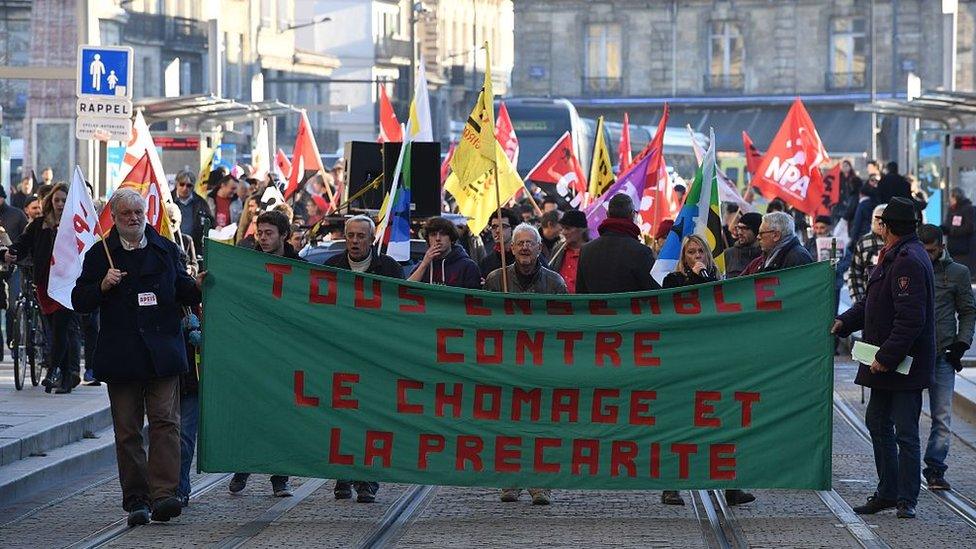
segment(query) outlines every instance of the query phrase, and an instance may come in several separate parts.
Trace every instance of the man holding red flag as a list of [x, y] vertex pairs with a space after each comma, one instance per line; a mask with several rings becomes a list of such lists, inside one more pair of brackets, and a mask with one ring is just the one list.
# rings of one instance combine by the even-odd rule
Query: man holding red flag
[[822, 163], [830, 161], [812, 120], [798, 97], [794, 102], [783, 123], [754, 175], [753, 183], [767, 198], [778, 197], [797, 209], [814, 216], [821, 205], [825, 191], [824, 181], [819, 168]]

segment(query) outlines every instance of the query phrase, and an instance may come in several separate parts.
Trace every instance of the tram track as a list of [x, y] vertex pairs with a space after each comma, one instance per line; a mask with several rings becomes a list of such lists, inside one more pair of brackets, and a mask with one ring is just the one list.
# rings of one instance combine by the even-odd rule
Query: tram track
[[720, 490], [692, 490], [691, 494], [692, 508], [699, 523], [706, 546], [722, 549], [742, 549], [750, 547], [741, 528], [731, 509], [724, 500], [724, 493]]
[[434, 496], [439, 487], [426, 485], [413, 485], [408, 488], [389, 508], [377, 524], [357, 546], [362, 549], [374, 549], [385, 547], [398, 538], [409, 526], [412, 521]]
[[[930, 490], [923, 480], [921, 488], [932, 495], [944, 505], [952, 511], [972, 528], [976, 530], [976, 502], [954, 490]], [[859, 437], [870, 445], [871, 439], [869, 431], [861, 418], [836, 390], [833, 398], [834, 408]]]
[[[79, 540], [65, 547], [69, 549], [91, 549], [103, 546], [122, 537], [130, 532], [138, 530], [127, 525], [127, 518], [122, 518]], [[212, 473], [205, 476], [193, 485], [190, 500], [195, 499], [211, 491], [222, 481], [230, 477], [231, 473]]]

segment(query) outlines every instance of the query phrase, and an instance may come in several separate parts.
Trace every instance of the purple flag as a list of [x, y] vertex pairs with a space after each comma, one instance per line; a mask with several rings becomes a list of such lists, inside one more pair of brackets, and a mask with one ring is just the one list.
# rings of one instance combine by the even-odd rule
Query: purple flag
[[598, 228], [607, 216], [608, 203], [614, 195], [622, 193], [629, 195], [632, 199], [636, 209], [640, 210], [642, 206], [642, 199], [648, 178], [647, 169], [652, 158], [659, 151], [652, 151], [639, 162], [633, 165], [622, 175], [618, 177], [617, 181], [591, 204], [585, 211], [590, 237], [595, 238], [599, 237]]

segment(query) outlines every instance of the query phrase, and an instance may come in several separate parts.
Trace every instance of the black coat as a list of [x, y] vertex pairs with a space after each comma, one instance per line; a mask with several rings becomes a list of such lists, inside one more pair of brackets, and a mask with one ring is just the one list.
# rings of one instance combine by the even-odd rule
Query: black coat
[[955, 207], [949, 207], [942, 228], [946, 236], [947, 250], [952, 257], [962, 258], [971, 254], [973, 237], [976, 232], [976, 209], [969, 199], [962, 199], [956, 203]]
[[211, 228], [214, 228], [214, 220], [213, 215], [207, 201], [192, 191], [190, 200], [187, 204], [183, 204], [178, 198], [174, 196], [174, 201], [181, 211], [182, 220], [181, 225], [181, 232], [185, 228], [190, 229], [187, 233], [193, 240], [195, 248], [198, 252], [202, 250], [202, 244], [204, 236], [204, 221], [209, 219]]
[[28, 224], [28, 219], [26, 215], [22, 210], [5, 203], [6, 204], [0, 205], [0, 224], [6, 231], [11, 241], [16, 241], [19, 236], [24, 232]]
[[[103, 294], [100, 284], [110, 265], [100, 244], [86, 254], [81, 274], [72, 293], [72, 301], [76, 312], [86, 314], [100, 308], [100, 328], [94, 354], [94, 375], [98, 379], [109, 383], [139, 381], [185, 373], [189, 367], [181, 322], [183, 315], [182, 307], [200, 304], [201, 293], [181, 262], [179, 250], [174, 243], [162, 237], [152, 227], [146, 226], [147, 246], [140, 251], [124, 251], [117, 230], [114, 226], [106, 242], [117, 268], [127, 273], [119, 284]], [[156, 305], [139, 306], [139, 296], [152, 293], [156, 297]]]
[[767, 256], [763, 254], [753, 260], [741, 274], [742, 276], [757, 273], [774, 271], [812, 263], [814, 258], [811, 255], [795, 236], [792, 236], [782, 249], [779, 250], [767, 266], [766, 263]]
[[596, 239], [584, 245], [581, 251], [577, 273], [576, 292], [582, 294], [609, 293], [652, 290], [660, 287], [650, 274], [655, 260], [653, 251], [632, 236], [611, 230], [606, 230]]
[[877, 198], [879, 203], [885, 204], [891, 201], [892, 197], [902, 197], [912, 199], [911, 192], [911, 184], [906, 178], [899, 174], [895, 173], [888, 173], [881, 177], [877, 187]]
[[[394, 278], [403, 279], [404, 275], [403, 268], [398, 262], [388, 255], [382, 254], [377, 255], [374, 249], [373, 258], [369, 267], [364, 272], [372, 274]], [[344, 252], [333, 256], [326, 261], [324, 265], [342, 269], [351, 270], [351, 266], [348, 257], [348, 253]]]
[[663, 281], [663, 288], [675, 288], [702, 284], [717, 281], [717, 277], [712, 273], [703, 269], [699, 275], [692, 272], [688, 274], [679, 271], [675, 271], [667, 274]]
[[[839, 318], [843, 324], [841, 337], [862, 329], [864, 342], [880, 347], [875, 360], [892, 371], [872, 375], [869, 365], [860, 364], [855, 384], [886, 390], [919, 390], [930, 387], [936, 354], [935, 340], [934, 279], [932, 263], [917, 236], [913, 234], [903, 238], [885, 252], [879, 264], [870, 275], [865, 300], [857, 302]], [[893, 371], [907, 355], [914, 358], [908, 376]]]

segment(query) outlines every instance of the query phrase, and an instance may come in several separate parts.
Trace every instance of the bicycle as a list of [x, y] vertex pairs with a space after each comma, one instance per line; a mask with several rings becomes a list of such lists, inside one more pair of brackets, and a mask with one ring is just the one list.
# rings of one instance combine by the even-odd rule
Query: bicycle
[[21, 272], [21, 292], [15, 304], [10, 333], [10, 345], [14, 366], [15, 389], [21, 390], [25, 384], [28, 364], [30, 368], [30, 378], [32, 386], [38, 386], [46, 373], [46, 338], [41, 318], [41, 313], [32, 276], [32, 266], [26, 262], [17, 262]]

